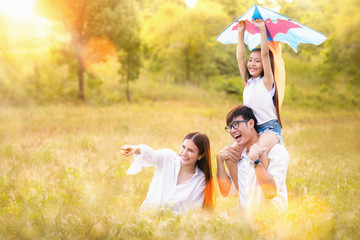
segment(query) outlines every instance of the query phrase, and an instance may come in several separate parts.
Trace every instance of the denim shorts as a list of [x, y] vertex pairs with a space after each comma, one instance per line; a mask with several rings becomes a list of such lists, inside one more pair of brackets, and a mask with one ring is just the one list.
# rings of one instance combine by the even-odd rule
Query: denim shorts
[[258, 134], [260, 135], [261, 134], [264, 132], [268, 133], [269, 132], [273, 133], [279, 138], [280, 144], [282, 144], [283, 146], [282, 132], [281, 128], [279, 124], [278, 120], [274, 119], [275, 120], [271, 120], [259, 125], [257, 125]]

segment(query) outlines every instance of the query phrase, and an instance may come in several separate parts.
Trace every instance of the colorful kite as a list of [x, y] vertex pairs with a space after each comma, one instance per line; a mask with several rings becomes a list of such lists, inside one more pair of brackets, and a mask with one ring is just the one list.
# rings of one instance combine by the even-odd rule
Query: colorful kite
[[307, 43], [317, 45], [319, 45], [327, 39], [325, 35], [304, 25], [276, 12], [254, 4], [247, 12], [237, 19], [224, 30], [216, 39], [223, 44], [233, 44], [237, 42], [237, 34], [238, 22], [244, 19], [247, 23], [244, 39], [245, 43], [248, 47], [251, 50], [260, 45], [260, 33], [257, 27], [252, 22], [252, 20], [259, 19], [264, 20], [267, 29], [268, 41], [277, 41], [288, 44], [297, 53], [297, 48], [300, 43]]

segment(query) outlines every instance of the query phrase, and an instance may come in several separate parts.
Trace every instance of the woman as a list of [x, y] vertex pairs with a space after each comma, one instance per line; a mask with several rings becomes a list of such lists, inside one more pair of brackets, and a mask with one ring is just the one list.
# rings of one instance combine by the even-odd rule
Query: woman
[[169, 149], [154, 150], [146, 145], [136, 145], [138, 146], [124, 145], [121, 149], [121, 153], [127, 157], [134, 154], [134, 161], [128, 170], [126, 174], [136, 174], [141, 171], [142, 167], [155, 166], [156, 170], [148, 191], [147, 196], [141, 207], [141, 210], [165, 207], [177, 212], [185, 212], [190, 209], [197, 209], [202, 208], [209, 209], [213, 209], [213, 185], [211, 167], [210, 143], [208, 138], [205, 134], [198, 132], [193, 132], [186, 135], [180, 149], [180, 155]]

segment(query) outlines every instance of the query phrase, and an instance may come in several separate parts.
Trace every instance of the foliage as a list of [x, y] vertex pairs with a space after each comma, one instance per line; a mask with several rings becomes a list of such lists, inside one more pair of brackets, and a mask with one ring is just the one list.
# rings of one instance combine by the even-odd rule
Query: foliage
[[327, 0], [325, 1], [293, 1], [283, 5], [284, 14], [292, 16], [292, 18], [318, 30], [326, 35], [329, 39], [320, 47], [303, 48], [305, 52], [301, 51], [298, 55], [299, 61], [304, 60], [303, 56], [313, 55], [315, 54], [322, 58], [322, 61], [312, 61], [318, 70], [319, 80], [328, 82], [330, 86], [334, 83], [339, 82], [343, 84], [359, 85], [358, 77], [360, 74], [357, 62], [359, 61], [359, 45], [360, 33], [356, 29], [360, 21], [352, 17], [357, 16], [360, 9], [360, 5], [358, 1], [348, 0], [340, 2], [335, 0]]
[[[75, 64], [79, 85], [79, 97], [84, 100], [84, 75], [86, 65], [105, 60], [106, 56], [117, 53], [121, 64], [120, 71], [127, 83], [137, 78], [139, 73], [140, 63], [139, 51], [140, 45], [140, 40], [138, 36], [138, 27], [136, 2], [132, 1], [115, 1], [83, 0], [74, 2], [70, 1], [56, 1], [38, 0], [37, 7], [39, 13], [56, 22], [62, 23], [64, 29], [70, 36], [70, 42], [58, 51], [65, 57], [65, 62]], [[88, 59], [90, 54], [99, 56], [95, 59]], [[103, 41], [93, 41], [98, 39], [104, 37]], [[116, 50], [112, 47], [111, 43], [115, 45]], [[106, 41], [109, 38], [111, 42]], [[108, 47], [107, 51], [103, 50]], [[128, 99], [131, 97], [127, 95]]]
[[37, 0], [36, 3], [36, 8], [38, 13], [56, 22], [61, 22], [63, 25], [65, 31], [70, 35], [70, 39], [69, 43], [65, 48], [60, 50], [67, 58], [69, 62], [76, 70], [78, 80], [79, 92], [79, 99], [85, 99], [84, 90], [84, 71], [83, 60], [81, 56], [81, 53], [86, 40], [85, 41], [84, 34], [84, 28], [86, 19], [84, 15], [87, 2], [87, 0], [81, 0], [74, 2], [66, 0], [65, 1], [59, 0], [55, 1], [41, 0]]
[[113, 0], [103, 1], [98, 0], [90, 3], [87, 9], [87, 14], [93, 17], [87, 22], [88, 26], [87, 37], [107, 37], [116, 47], [116, 52], [120, 65], [119, 73], [122, 77], [122, 81], [126, 83], [126, 97], [130, 102], [129, 82], [138, 78], [141, 65], [140, 58], [140, 44], [138, 10], [137, 2], [132, 0], [122, 1], [121, 2]]
[[242, 14], [239, 13], [243, 13], [251, 7], [255, 2], [251, 2], [244, 0], [212, 0], [212, 2], [214, 2], [218, 3], [231, 19], [231, 20], [235, 20], [237, 18]]
[[208, 77], [215, 75], [219, 72], [214, 56], [216, 54], [220, 55], [220, 52], [216, 50], [217, 46], [214, 40], [217, 34], [220, 30], [225, 19], [225, 15], [218, 4], [204, 1], [199, 1], [196, 8], [190, 9], [183, 4], [179, 4], [170, 2], [162, 5], [152, 14], [145, 12], [143, 18], [147, 18], [142, 21], [148, 23], [144, 26], [143, 33], [146, 44], [146, 48], [145, 57], [148, 61], [149, 71], [161, 71], [160, 74], [164, 74], [167, 78], [176, 82], [187, 82], [200, 83]]
[[[0, 64], [1, 101], [13, 104], [58, 102], [59, 101], [76, 101], [77, 89], [83, 70], [84, 92], [89, 102], [103, 104], [126, 101], [136, 89], [130, 90], [131, 86], [137, 87], [142, 85], [132, 81], [141, 78], [141, 83], [148, 81], [155, 82], [160, 87], [175, 83], [174, 88], [181, 88], [182, 84], [195, 85], [205, 89], [226, 92], [241, 100], [242, 84], [240, 80], [235, 56], [235, 45], [222, 45], [215, 40], [216, 36], [231, 22], [238, 17], [253, 4], [242, 0], [231, 1], [209, 0], [199, 0], [194, 8], [189, 9], [183, 0], [144, 0], [132, 1], [98, 0], [62, 1], [37, 0], [38, 11], [53, 21], [52, 31], [46, 37], [32, 34], [32, 29], [26, 25], [17, 26], [4, 17], [0, 18]], [[294, 107], [310, 107], [318, 109], [330, 105], [351, 108], [359, 105], [358, 79], [359, 75], [359, 32], [355, 31], [358, 21], [356, 17], [359, 11], [359, 3], [354, 0], [348, 0], [341, 2], [333, 0], [315, 1], [292, 1], [278, 0], [276, 1], [260, 1], [266, 7], [276, 7], [278, 11], [325, 34], [329, 39], [320, 46], [300, 44], [297, 55], [283, 43], [283, 55], [286, 67], [287, 82], [284, 104]], [[157, 98], [146, 93], [144, 98]], [[138, 95], [132, 100], [143, 98]]]

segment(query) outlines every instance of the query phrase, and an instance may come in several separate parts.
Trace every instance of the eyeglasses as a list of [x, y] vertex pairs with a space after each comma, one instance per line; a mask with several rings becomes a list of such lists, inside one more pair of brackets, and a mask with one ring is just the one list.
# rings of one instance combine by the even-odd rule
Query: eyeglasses
[[229, 133], [230, 133], [232, 128], [234, 129], [238, 129], [240, 123], [244, 122], [248, 122], [250, 120], [242, 120], [238, 121], [234, 121], [231, 125], [230, 123], [229, 125], [225, 127], [225, 130]]

